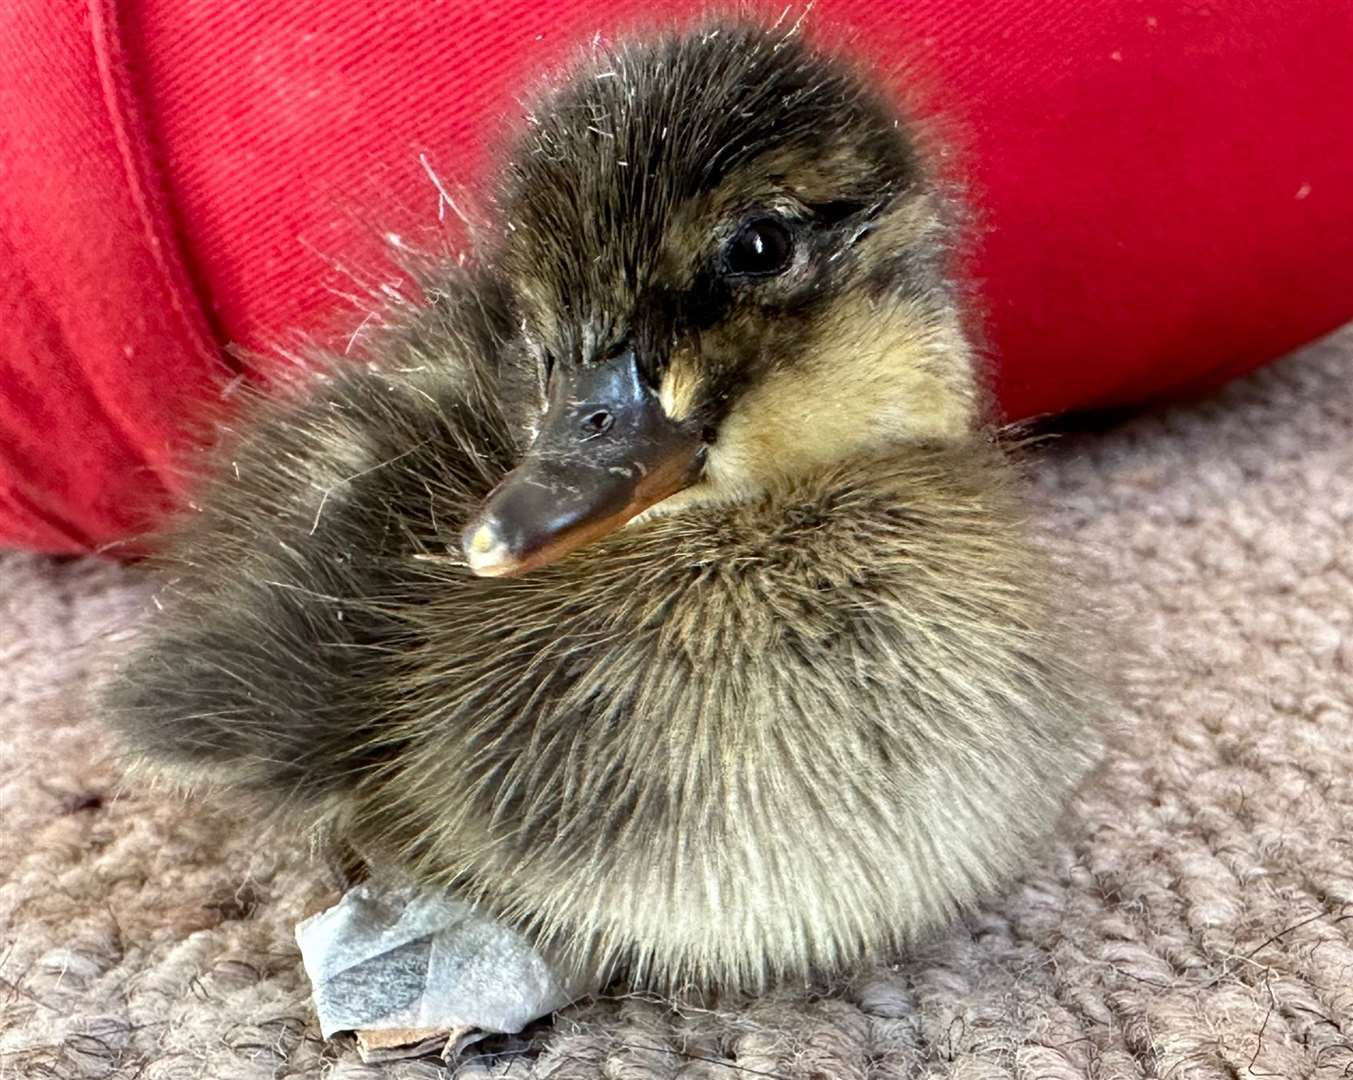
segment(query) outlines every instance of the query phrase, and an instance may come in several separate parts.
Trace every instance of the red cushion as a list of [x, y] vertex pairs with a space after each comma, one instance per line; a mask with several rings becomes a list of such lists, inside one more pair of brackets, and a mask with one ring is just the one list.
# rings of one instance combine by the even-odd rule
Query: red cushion
[[[353, 5], [349, 0], [140, 0], [8, 0], [0, 19], [0, 542], [56, 551], [81, 551], [127, 535], [167, 500], [184, 417], [235, 373], [222, 344], [268, 345], [294, 326], [315, 327], [346, 283], [333, 261], [369, 265], [374, 223], [410, 236], [436, 218], [437, 196], [418, 159], [421, 152], [449, 183], [472, 180], [519, 112], [514, 95], [579, 42], [624, 24], [653, 3], [550, 0]], [[1353, 7], [1344, 0], [1152, 0], [956, 3], [951, 0], [818, 0], [809, 30], [858, 29], [857, 45], [940, 113], [978, 216], [971, 265], [1007, 416], [1130, 403], [1207, 384], [1259, 364], [1353, 317], [1353, 63]], [[667, 13], [704, 8], [703, 0], [662, 4]]]

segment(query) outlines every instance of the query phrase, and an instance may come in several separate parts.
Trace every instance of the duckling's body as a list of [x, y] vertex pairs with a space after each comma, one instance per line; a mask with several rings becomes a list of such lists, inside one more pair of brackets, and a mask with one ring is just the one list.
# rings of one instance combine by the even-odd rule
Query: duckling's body
[[[731, 27], [634, 48], [599, 61], [555, 98], [509, 171], [502, 243], [483, 251], [481, 268], [444, 275], [426, 307], [381, 337], [371, 365], [334, 362], [304, 395], [250, 403], [180, 528], [166, 539], [164, 613], [118, 678], [112, 713], [138, 752], [176, 773], [253, 793], [430, 883], [450, 885], [598, 970], [624, 969], [636, 984], [748, 986], [877, 953], [948, 916], [1012, 874], [1051, 827], [1097, 747], [1065, 635], [1049, 608], [1045, 565], [1025, 534], [1009, 464], [977, 423], [974, 370], [943, 271], [939, 209], [905, 136], [848, 74], [783, 34]], [[843, 133], [815, 129], [830, 114]]]

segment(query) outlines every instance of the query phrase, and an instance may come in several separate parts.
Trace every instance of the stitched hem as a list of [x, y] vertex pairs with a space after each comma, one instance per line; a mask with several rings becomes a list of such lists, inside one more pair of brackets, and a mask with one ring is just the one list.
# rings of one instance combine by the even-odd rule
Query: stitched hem
[[[21, 519], [25, 517], [38, 528], [30, 532], [29, 538], [20, 540], [27, 545], [46, 550], [51, 553], [92, 554], [96, 552], [96, 546], [88, 535], [61, 515], [50, 511], [34, 500], [27, 497], [14, 484], [0, 485], [0, 504], [7, 502], [18, 512], [14, 516]], [[44, 529], [65, 542], [65, 546], [50, 544], [51, 536], [44, 538], [35, 535], [38, 529]]]
[[235, 370], [209, 320], [205, 306], [189, 271], [175, 228], [166, 186], [150, 151], [151, 143], [141, 116], [119, 33], [117, 0], [88, 0], [92, 43], [103, 99], [133, 205], [140, 221], [144, 242], [160, 275], [166, 297], [179, 320], [187, 343], [204, 363], [231, 371]]

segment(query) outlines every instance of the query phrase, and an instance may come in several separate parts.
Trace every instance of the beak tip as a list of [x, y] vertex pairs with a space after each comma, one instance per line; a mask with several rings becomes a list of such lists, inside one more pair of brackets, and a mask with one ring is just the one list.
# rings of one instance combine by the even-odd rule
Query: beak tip
[[519, 561], [510, 552], [508, 546], [490, 523], [471, 525], [462, 538], [462, 549], [471, 572], [478, 577], [499, 577], [509, 575], [517, 568]]

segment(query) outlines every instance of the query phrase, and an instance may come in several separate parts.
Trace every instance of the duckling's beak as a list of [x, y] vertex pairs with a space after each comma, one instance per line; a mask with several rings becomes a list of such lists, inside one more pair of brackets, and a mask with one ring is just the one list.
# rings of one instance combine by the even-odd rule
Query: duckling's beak
[[699, 431], [670, 419], [642, 374], [633, 348], [619, 354], [583, 367], [554, 370], [541, 429], [519, 465], [501, 481], [463, 532], [462, 546], [472, 572], [480, 576], [515, 576], [547, 564], [617, 529], [645, 509], [696, 481], [705, 454]]

